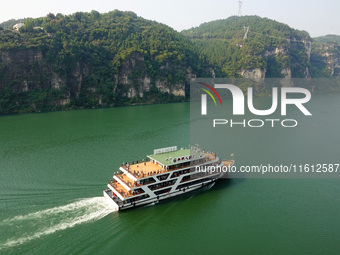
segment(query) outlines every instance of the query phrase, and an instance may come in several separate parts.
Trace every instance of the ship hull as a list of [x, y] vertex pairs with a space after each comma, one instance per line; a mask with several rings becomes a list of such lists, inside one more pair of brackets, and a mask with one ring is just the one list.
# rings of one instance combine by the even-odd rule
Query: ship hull
[[104, 197], [107, 198], [112, 205], [115, 209], [117, 211], [129, 209], [134, 208], [139, 206], [148, 205], [153, 203], [157, 203], [163, 200], [186, 194], [190, 192], [204, 188], [210, 185], [215, 183], [219, 178], [223, 176], [220, 175], [218, 178], [214, 179], [198, 184], [190, 186], [187, 187], [171, 193], [163, 194], [165, 195], [160, 195], [154, 198], [150, 198], [142, 201], [130, 203], [128, 204], [120, 204], [115, 201], [114, 200], [110, 195], [111, 190], [107, 189], [103, 191]]

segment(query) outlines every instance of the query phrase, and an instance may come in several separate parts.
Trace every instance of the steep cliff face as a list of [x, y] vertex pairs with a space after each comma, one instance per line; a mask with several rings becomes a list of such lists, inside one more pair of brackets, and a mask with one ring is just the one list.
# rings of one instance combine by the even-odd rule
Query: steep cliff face
[[[49, 89], [60, 90], [65, 87], [73, 91], [77, 98], [83, 89], [95, 92], [97, 87], [91, 87], [83, 88], [83, 82], [90, 74], [91, 66], [86, 63], [77, 62], [72, 71], [69, 75], [61, 75], [51, 70], [50, 66], [45, 66], [42, 51], [40, 50], [24, 50], [20, 51], [0, 51], [0, 63], [2, 63], [2, 68], [6, 73], [0, 81], [0, 89], [10, 88], [15, 92], [23, 92], [38, 89]], [[191, 77], [195, 77], [190, 66], [186, 71], [186, 80], [182, 83], [173, 83], [164, 77], [151, 78], [148, 72], [143, 54], [139, 52], [133, 52], [123, 63], [118, 70], [118, 74], [115, 75], [116, 83], [115, 91], [120, 95], [130, 98], [138, 96], [142, 97], [145, 92], [149, 91], [151, 86], [155, 86], [159, 91], [181, 96], [185, 96], [185, 85]], [[160, 66], [161, 69], [170, 73], [177, 68], [169, 60], [165, 64]], [[40, 78], [44, 75], [44, 79]]]
[[42, 89], [48, 87], [45, 80], [41, 76], [46, 70], [42, 63], [43, 59], [42, 52], [39, 50], [28, 50], [24, 51], [0, 51], [0, 61], [2, 68], [2, 73], [0, 81], [0, 88], [11, 87], [12, 90], [16, 92], [22, 92], [30, 90], [37, 88]]
[[326, 73], [330, 74], [331, 76], [335, 76], [339, 77], [340, 59], [340, 46], [334, 43], [322, 43], [320, 44], [315, 44], [315, 48], [313, 52], [315, 55], [319, 55], [319, 60], [320, 60], [324, 63], [324, 67], [323, 71]]
[[[38, 49], [27, 49], [29, 50], [9, 51], [0, 51], [0, 57], [3, 71], [0, 80], [0, 90], [9, 94], [19, 94], [24, 92], [33, 93], [39, 91], [43, 95], [47, 93], [55, 94], [48, 98], [50, 101], [45, 103], [51, 106], [64, 106], [71, 102], [71, 94], [74, 94], [77, 98], [82, 89], [82, 84], [83, 80], [89, 73], [89, 68], [87, 64], [77, 62], [72, 71], [68, 74], [61, 75], [54, 72], [50, 66], [45, 61], [45, 57], [42, 51]], [[37, 105], [33, 102], [29, 102], [34, 109], [37, 110]]]
[[[187, 38], [166, 25], [144, 19], [131, 12], [123, 12], [117, 10], [107, 13], [101, 14], [95, 11], [88, 13], [77, 13], [70, 15], [50, 14], [45, 17], [27, 20], [24, 26], [17, 31], [7, 30], [2, 30], [0, 40], [0, 113], [21, 112], [73, 108], [86, 108], [144, 103], [155, 103], [179, 101], [184, 100], [189, 82], [189, 78], [196, 75], [203, 77], [211, 77], [212, 73], [208, 70], [209, 66], [204, 60], [200, 59], [195, 47]], [[42, 29], [33, 29], [38, 26]]]
[[267, 64], [265, 68], [241, 69], [238, 73], [244, 77], [256, 80], [267, 78], [282, 78], [282, 86], [295, 86], [292, 82], [292, 78], [318, 78], [325, 77], [329, 78], [340, 77], [340, 45], [336, 42], [312, 42], [312, 39], [308, 38], [305, 40], [287, 40], [288, 44], [284, 44], [271, 50], [266, 50], [264, 54]]
[[283, 79], [282, 83], [285, 84], [282, 86], [292, 86], [291, 79], [292, 81], [293, 76], [303, 78], [311, 78], [309, 70], [309, 66], [311, 51], [311, 42], [303, 42], [303, 46], [300, 45], [300, 50], [302, 57], [300, 55], [300, 58], [293, 60], [290, 50], [291, 46], [289, 44], [287, 45], [277, 47], [272, 50], [266, 50], [262, 56], [266, 62], [266, 66], [261, 68], [258, 67], [250, 69], [242, 69], [238, 72], [242, 77], [252, 79], [258, 81], [264, 80], [266, 78], [279, 78]]
[[285, 68], [281, 70], [281, 73], [283, 76], [282, 80], [281, 78], [281, 83], [282, 87], [291, 87], [293, 86], [292, 79], [291, 69], [289, 68]]
[[118, 72], [115, 76], [117, 85], [115, 89], [118, 94], [131, 98], [138, 96], [139, 97], [143, 97], [146, 92], [150, 91], [150, 88], [153, 87], [157, 88], [160, 92], [164, 92], [178, 96], [185, 96], [185, 87], [189, 82], [189, 80], [192, 75], [192, 69], [188, 67], [185, 74], [187, 77], [182, 83], [174, 82], [169, 79], [166, 74], [171, 74], [179, 68], [170, 62], [172, 61], [167, 61], [159, 67], [159, 68], [164, 75], [153, 77], [152, 73], [148, 70], [146, 61], [143, 54], [137, 51], [131, 54], [121, 65], [118, 69]]
[[[50, 14], [45, 17], [36, 19], [28, 19], [20, 31], [2, 30], [0, 35], [0, 113], [28, 112], [61, 109], [124, 105], [139, 103], [154, 103], [180, 101], [189, 94], [189, 79], [197, 77], [243, 77], [260, 81], [269, 78], [282, 78], [282, 86], [295, 86], [291, 83], [292, 78], [329, 77], [340, 76], [340, 50], [337, 44], [329, 45], [312, 44], [308, 32], [295, 30], [284, 24], [268, 19], [255, 16], [235, 17], [206, 23], [198, 27], [179, 33], [165, 25], [144, 19], [131, 12], [115, 11], [104, 14], [93, 11], [89, 13], [77, 13], [70, 15]], [[261, 94], [265, 94], [266, 87], [256, 90]], [[42, 27], [38, 31], [33, 27]]]
[[[129, 99], [145, 97], [145, 93], [150, 92], [151, 88], [162, 93], [166, 93], [176, 96], [185, 97], [186, 86], [189, 84], [191, 78], [196, 76], [193, 72], [191, 67], [184, 68], [181, 66], [177, 66], [170, 61], [165, 61], [160, 67], [160, 74], [155, 75], [148, 69], [147, 62], [143, 54], [137, 51], [130, 54], [122, 63], [117, 70], [117, 72], [111, 80], [112, 87], [109, 86], [107, 90], [103, 90], [102, 83], [99, 87], [93, 79], [96, 75], [93, 74], [94, 66], [89, 63], [77, 61], [70, 69], [60, 65], [58, 73], [50, 66], [46, 62], [46, 57], [42, 51], [38, 49], [28, 49], [30, 50], [10, 51], [0, 51], [0, 90], [2, 98], [0, 98], [0, 113], [10, 112], [4, 104], [11, 100], [14, 105], [12, 108], [18, 108], [12, 112], [39, 111], [45, 109], [49, 110], [83, 106], [85, 97], [93, 106], [107, 106], [107, 99], [104, 103], [102, 99], [111, 94], [117, 98], [127, 98]], [[182, 79], [172, 79], [173, 74], [182, 70]], [[26, 105], [26, 110], [21, 110], [21, 104]], [[25, 100], [21, 101], [24, 96]]]
[[283, 78], [287, 80], [294, 78], [310, 77], [309, 64], [311, 52], [311, 38], [307, 32], [294, 29], [285, 24], [272, 20], [255, 16], [248, 16], [238, 17], [234, 16], [224, 20], [213, 21], [202, 24], [198, 27], [183, 31], [181, 32], [189, 37], [197, 46], [201, 50], [201, 54], [214, 64], [221, 68], [222, 72], [222, 77], [226, 75], [230, 77], [241, 75], [243, 77], [258, 80], [262, 80], [266, 78]]
[[243, 69], [239, 72], [243, 77], [248, 79], [252, 79], [256, 81], [260, 81], [265, 79], [265, 76], [266, 70], [261, 70], [260, 68], [256, 68], [254, 69]]

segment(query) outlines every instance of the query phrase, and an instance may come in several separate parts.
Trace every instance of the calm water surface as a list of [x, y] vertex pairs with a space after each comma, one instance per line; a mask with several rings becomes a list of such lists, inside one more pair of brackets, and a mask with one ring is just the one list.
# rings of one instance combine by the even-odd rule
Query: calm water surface
[[[171, 104], [33, 114], [0, 117], [0, 254], [175, 254], [275, 254], [339, 254], [340, 248], [340, 192], [339, 179], [246, 179], [220, 180], [215, 186], [155, 205], [122, 212], [112, 212], [102, 195], [102, 190], [122, 162], [140, 159], [153, 152], [155, 148], [176, 145], [187, 148], [189, 141], [189, 103]], [[314, 100], [314, 110], [326, 111], [319, 115], [323, 120], [333, 119], [340, 109], [340, 95], [324, 95]], [[240, 142], [232, 145], [239, 155], [238, 161], [252, 162], [252, 155], [242, 155], [243, 137], [239, 137]], [[340, 154], [339, 135], [334, 137], [331, 152]], [[337, 122], [326, 130], [339, 134], [340, 117]], [[331, 105], [338, 108], [334, 111], [322, 110], [321, 105]], [[252, 145], [252, 139], [259, 139], [250, 135], [246, 137], [248, 146]], [[268, 158], [277, 155], [274, 149], [268, 151]], [[301, 156], [309, 160], [308, 153], [302, 152]], [[326, 145], [320, 155], [327, 153]], [[325, 130], [322, 126], [318, 129], [321, 133]], [[319, 132], [310, 135], [319, 136]], [[277, 137], [275, 143], [281, 143]]]

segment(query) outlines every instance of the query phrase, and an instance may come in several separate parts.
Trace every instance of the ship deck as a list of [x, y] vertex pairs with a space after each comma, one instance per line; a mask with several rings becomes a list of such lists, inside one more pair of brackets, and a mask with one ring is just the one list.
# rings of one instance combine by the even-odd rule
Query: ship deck
[[[155, 163], [151, 161], [146, 161], [148, 162], [142, 162], [130, 165], [128, 166], [130, 167], [122, 166], [122, 167], [129, 172], [138, 179], [145, 178], [149, 176], [152, 176], [157, 174], [170, 172], [176, 170], [182, 169], [183, 168], [187, 168], [188, 166], [178, 168], [169, 170], [164, 169], [156, 163]], [[207, 162], [212, 161], [216, 159], [216, 157], [215, 153], [213, 153], [205, 152], [205, 158]], [[133, 185], [133, 183], [131, 179], [130, 179], [125, 175], [124, 174], [124, 178], [123, 175], [118, 175], [123, 177], [123, 181], [128, 185], [128, 181], [129, 182]]]
[[[131, 164], [129, 168], [132, 173], [139, 171], [140, 175], [141, 176], [137, 176], [134, 174], [138, 179], [141, 178], [154, 175], [158, 173], [163, 173], [174, 171], [172, 170], [164, 170], [158, 165], [150, 161], [149, 162], [145, 162], [145, 165], [143, 162], [137, 166], [137, 164], [132, 165]], [[119, 192], [124, 198], [128, 198], [134, 196], [134, 194], [125, 189], [123, 185], [118, 182], [113, 182], [115, 183], [110, 183], [111, 186], [115, 188], [115, 190]], [[131, 188], [136, 188], [143, 185], [139, 185], [132, 180], [125, 174], [119, 174], [115, 176], [117, 176], [128, 186]], [[208, 161], [211, 161], [215, 159], [215, 154], [211, 153], [205, 153]], [[227, 166], [231, 166], [234, 162], [230, 160], [223, 160], [223, 163]], [[178, 170], [182, 168], [178, 168], [174, 170]], [[188, 180], [192, 180], [194, 179], [190, 179]]]
[[172, 164], [172, 158], [178, 158], [190, 156], [195, 156], [193, 157], [197, 159], [201, 158], [202, 155], [203, 157], [203, 152], [198, 152], [194, 150], [188, 149], [179, 149], [179, 150], [168, 152], [161, 153], [150, 155], [148, 157], [158, 162], [160, 162], [161, 165], [167, 165]]
[[124, 186], [117, 182], [113, 183], [109, 183], [109, 185], [113, 187], [118, 193], [119, 191], [119, 194], [125, 198], [130, 197], [128, 196], [132, 196], [125, 188]]
[[130, 165], [129, 167], [129, 171], [134, 174], [135, 177], [139, 179], [139, 178], [143, 178], [149, 176], [159, 173], [164, 172], [168, 172], [165, 170], [157, 164], [156, 164], [151, 161], [147, 161], [149, 162], [142, 162], [138, 164]]

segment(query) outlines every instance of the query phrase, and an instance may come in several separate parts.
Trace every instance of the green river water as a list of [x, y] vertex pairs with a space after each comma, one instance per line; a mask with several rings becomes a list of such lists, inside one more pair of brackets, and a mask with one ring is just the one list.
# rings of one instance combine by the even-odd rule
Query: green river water
[[[190, 103], [185, 103], [169, 104], [86, 110], [5, 116], [0, 118], [0, 254], [219, 254], [340, 254], [340, 179], [333, 178], [249, 179], [221, 179], [212, 187], [153, 205], [120, 212], [112, 212], [102, 195], [102, 191], [122, 162], [142, 159], [156, 148], [171, 146], [187, 147], [190, 142]], [[316, 96], [312, 101], [310, 108], [313, 113], [313, 123], [332, 123], [325, 126], [321, 124], [307, 131], [310, 137], [332, 137], [324, 144], [317, 144], [323, 148], [319, 152], [320, 159], [327, 155], [337, 156], [338, 162], [328, 162], [340, 164], [340, 94]], [[237, 163], [256, 161], [256, 153], [241, 154], [243, 150], [255, 152], [259, 137], [250, 133], [245, 138], [242, 134], [231, 144]], [[268, 159], [278, 157], [275, 146], [280, 145], [282, 151], [291, 151], [286, 142], [287, 137], [275, 137], [275, 144], [265, 152]], [[298, 151], [299, 159], [305, 163], [314, 160], [307, 151]], [[298, 134], [293, 140], [299, 139]]]

